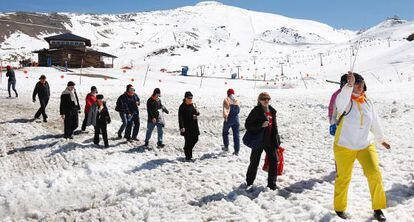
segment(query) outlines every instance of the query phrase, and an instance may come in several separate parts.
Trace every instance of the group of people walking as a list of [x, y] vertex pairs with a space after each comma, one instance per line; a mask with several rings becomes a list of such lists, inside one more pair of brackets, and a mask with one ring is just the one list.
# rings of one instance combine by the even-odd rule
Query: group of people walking
[[[386, 208], [386, 200], [375, 142], [379, 143], [389, 150], [391, 146], [386, 141], [377, 112], [371, 99], [366, 95], [367, 87], [363, 77], [356, 73], [350, 72], [341, 77], [340, 89], [332, 95], [328, 113], [330, 124], [330, 132], [334, 137], [333, 149], [335, 158], [336, 174], [334, 194], [334, 209], [337, 215], [342, 218], [350, 218], [346, 211], [348, 188], [350, 183], [353, 166], [356, 159], [360, 162], [369, 185], [375, 218], [380, 221], [386, 220], [382, 210]], [[277, 122], [277, 112], [270, 104], [271, 98], [268, 93], [264, 92], [258, 96], [257, 104], [250, 112], [244, 124], [246, 131], [242, 143], [251, 148], [250, 161], [246, 175], [246, 183], [248, 187], [254, 183], [262, 153], [266, 153], [269, 163], [267, 187], [273, 190], [277, 189], [276, 181], [277, 177], [278, 156], [277, 152], [281, 144]], [[140, 122], [139, 108], [141, 104], [139, 96], [135, 93], [135, 89], [130, 83], [123, 94], [117, 98], [115, 110], [119, 113], [122, 123], [117, 133], [118, 139], [125, 138], [128, 142], [138, 141], [137, 137], [139, 132]], [[187, 161], [193, 161], [193, 149], [198, 141], [200, 133], [198, 122], [200, 112], [193, 100], [193, 93], [185, 92], [184, 99], [178, 110], [178, 118], [179, 132], [184, 138], [184, 153]], [[109, 146], [107, 131], [107, 126], [111, 121], [110, 115], [102, 94], [98, 94], [97, 88], [93, 86], [90, 93], [86, 96], [85, 115], [81, 130], [86, 131], [86, 126], [93, 125], [95, 130], [94, 143], [99, 145], [99, 137], [102, 133], [105, 148]], [[240, 122], [239, 118], [240, 104], [236, 98], [234, 89], [229, 89], [223, 103], [223, 126], [222, 131], [223, 151], [229, 151], [229, 130], [233, 131], [234, 155], [239, 155], [240, 149]], [[161, 92], [160, 88], [155, 88], [151, 96], [146, 102], [147, 114], [147, 131], [145, 137], [144, 146], [148, 147], [153, 130], [157, 127], [157, 148], [163, 148], [163, 129], [166, 125], [164, 115], [169, 113], [168, 109], [161, 103]], [[78, 116], [81, 109], [74, 82], [69, 81], [60, 98], [60, 114], [64, 122], [64, 138], [72, 139], [75, 130], [78, 126]], [[42, 74], [33, 92], [33, 102], [38, 95], [40, 106], [34, 117], [39, 119], [42, 114], [43, 121], [47, 122], [46, 108], [50, 97], [50, 89], [46, 77]], [[14, 72], [8, 66], [9, 88], [10, 95], [10, 85], [16, 93]], [[374, 138], [370, 137], [370, 132], [374, 134]]]

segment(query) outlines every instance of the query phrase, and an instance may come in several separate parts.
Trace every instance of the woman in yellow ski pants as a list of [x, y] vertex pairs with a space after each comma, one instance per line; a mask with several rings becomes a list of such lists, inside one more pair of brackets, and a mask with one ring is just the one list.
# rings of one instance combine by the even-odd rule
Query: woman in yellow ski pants
[[370, 131], [374, 134], [376, 140], [389, 150], [390, 146], [384, 139], [383, 131], [373, 104], [365, 95], [366, 87], [364, 80], [359, 74], [349, 72], [348, 77], [348, 85], [343, 87], [336, 100], [336, 108], [338, 113], [342, 114], [339, 118], [339, 124], [335, 134], [334, 149], [334, 155], [336, 163], [337, 175], [335, 180], [334, 203], [334, 208], [338, 216], [345, 219], [350, 216], [346, 213], [348, 188], [350, 183], [354, 162], [358, 160], [368, 181], [372, 202], [372, 208], [374, 211], [374, 217], [380, 221], [385, 221], [385, 217], [381, 209], [386, 209], [386, 198], [382, 182], [382, 176], [379, 167], [379, 163], [375, 143], [371, 138]]

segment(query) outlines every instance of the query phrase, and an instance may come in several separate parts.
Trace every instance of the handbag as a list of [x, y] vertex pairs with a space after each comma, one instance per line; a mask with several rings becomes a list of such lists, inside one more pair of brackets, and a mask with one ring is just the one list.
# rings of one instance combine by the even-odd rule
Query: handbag
[[253, 133], [250, 131], [246, 131], [242, 139], [243, 140], [243, 144], [252, 149], [257, 149], [261, 147], [263, 143], [264, 130], [263, 129], [258, 133]]
[[[279, 146], [279, 148], [277, 150], [278, 161], [277, 168], [277, 175], [279, 175], [279, 176], [283, 174], [284, 166], [284, 157], [283, 153], [285, 150], [284, 148]], [[266, 153], [266, 155], [264, 164], [262, 168], [264, 171], [268, 172], [269, 166], [269, 158]]]

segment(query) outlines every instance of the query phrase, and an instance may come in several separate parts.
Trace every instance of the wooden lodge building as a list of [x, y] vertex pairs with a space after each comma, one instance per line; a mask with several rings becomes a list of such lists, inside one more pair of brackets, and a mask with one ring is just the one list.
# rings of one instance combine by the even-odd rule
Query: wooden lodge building
[[[49, 44], [49, 49], [44, 49], [33, 52], [38, 54], [38, 60], [39, 66], [60, 66], [70, 68], [90, 67], [99, 68], [113, 68], [113, 62], [116, 56], [102, 52], [87, 48], [91, 46], [91, 40], [69, 33], [59, 35], [51, 36], [44, 38]], [[109, 58], [112, 60], [112, 64], [105, 64], [104, 58]]]

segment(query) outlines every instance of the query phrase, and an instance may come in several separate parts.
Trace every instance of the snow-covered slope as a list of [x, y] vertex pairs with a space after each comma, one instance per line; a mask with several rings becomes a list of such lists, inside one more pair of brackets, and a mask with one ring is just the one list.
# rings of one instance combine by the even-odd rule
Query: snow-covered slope
[[[172, 10], [114, 15], [104, 15], [59, 13], [60, 16], [66, 16], [70, 21], [63, 24], [67, 30], [92, 40], [94, 48], [115, 54], [120, 57], [119, 63], [129, 63], [129, 60], [139, 61], [148, 56], [153, 56], [163, 49], [168, 49], [165, 54], [170, 55], [187, 55], [199, 52], [212, 54], [225, 53], [245, 54], [251, 52], [255, 41], [263, 41], [281, 44], [325, 44], [342, 42], [348, 40], [348, 34], [353, 35], [353, 33], [335, 29], [327, 25], [312, 21], [295, 19], [273, 14], [261, 13], [224, 5], [216, 2], [203, 2], [194, 6], [184, 7]], [[39, 46], [33, 45], [26, 48], [21, 52], [29, 52]], [[53, 33], [45, 33], [31, 37], [42, 38]], [[19, 49], [12, 44], [8, 47], [2, 45], [3, 51], [8, 48]], [[261, 48], [253, 48], [260, 51], [265, 50]]]

